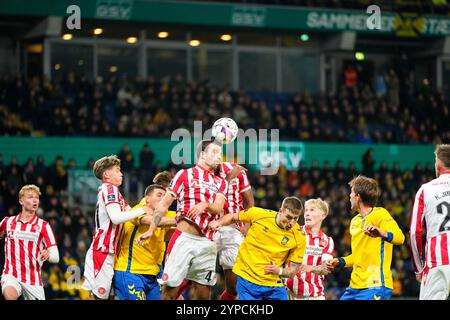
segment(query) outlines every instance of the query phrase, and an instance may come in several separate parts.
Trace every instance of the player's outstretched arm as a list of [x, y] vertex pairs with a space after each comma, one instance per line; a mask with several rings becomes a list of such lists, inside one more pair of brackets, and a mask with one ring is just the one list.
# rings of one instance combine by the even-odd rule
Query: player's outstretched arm
[[122, 211], [120, 205], [115, 203], [113, 203], [107, 206], [107, 212], [113, 224], [117, 225], [120, 224], [130, 221], [142, 215], [147, 213], [148, 209], [144, 207], [135, 210], [129, 211]]
[[326, 262], [324, 262], [320, 265], [316, 266], [303, 265], [302, 272], [311, 272], [320, 275], [327, 275], [331, 273], [333, 270], [335, 268], [330, 265], [326, 264]]
[[376, 237], [380, 237], [385, 240], [395, 245], [401, 245], [404, 243], [405, 237], [403, 233], [400, 229], [395, 221], [391, 218], [388, 218], [393, 222], [385, 223], [384, 228], [371, 225], [364, 226], [364, 231], [368, 236], [376, 238]]
[[209, 229], [213, 231], [217, 231], [220, 227], [229, 225], [239, 220], [239, 213], [235, 213], [233, 214], [228, 214], [223, 217], [219, 220], [214, 221], [209, 224], [208, 227]]
[[300, 263], [295, 263], [291, 261], [286, 268], [278, 267], [277, 265], [273, 264], [265, 266], [264, 269], [266, 274], [277, 274], [282, 277], [286, 278], [290, 278], [294, 276], [294, 275], [303, 271], [304, 266]]
[[[163, 227], [174, 226], [176, 225], [176, 221], [175, 218], [163, 217], [162, 217], [158, 227]], [[139, 224], [142, 225], [149, 225], [152, 223], [153, 219], [153, 215], [144, 215], [140, 220]]]
[[248, 209], [254, 206], [255, 204], [252, 189], [249, 189], [241, 193], [243, 202], [243, 205], [244, 209]]
[[247, 171], [247, 169], [239, 165], [236, 165], [227, 175], [225, 178], [225, 179], [227, 182], [228, 183], [235, 178], [242, 172]]
[[148, 231], [140, 235], [136, 240], [138, 244], [142, 245], [144, 241], [152, 236], [154, 231], [159, 225], [163, 217], [167, 211], [170, 206], [173, 202], [175, 198], [170, 192], [167, 192], [161, 200], [156, 207], [154, 212], [153, 214], [153, 218], [150, 224]]
[[351, 254], [345, 257], [334, 258], [326, 261], [325, 263], [329, 269], [330, 268], [332, 270], [337, 267], [340, 268], [346, 267], [348, 268], [352, 267], [354, 262], [353, 255]]

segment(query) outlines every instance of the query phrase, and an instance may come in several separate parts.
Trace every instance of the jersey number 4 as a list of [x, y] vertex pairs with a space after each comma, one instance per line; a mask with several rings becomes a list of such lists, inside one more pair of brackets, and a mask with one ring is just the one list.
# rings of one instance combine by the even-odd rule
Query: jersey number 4
[[439, 232], [449, 231], [450, 230], [450, 226], [446, 226], [450, 219], [450, 205], [448, 202], [444, 201], [437, 206], [437, 213], [442, 214], [444, 214], [443, 209], [445, 206], [446, 210], [446, 215], [441, 225], [440, 224]]
[[212, 271], [209, 271], [205, 277], [205, 278], [209, 283], [211, 281], [212, 273]]

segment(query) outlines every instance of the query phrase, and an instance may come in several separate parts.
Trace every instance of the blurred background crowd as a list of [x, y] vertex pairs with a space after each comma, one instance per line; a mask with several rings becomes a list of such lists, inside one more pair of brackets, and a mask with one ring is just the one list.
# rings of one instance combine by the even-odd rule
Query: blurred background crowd
[[49, 81], [45, 78], [35, 77], [27, 79], [5, 75], [0, 78], [0, 135], [104, 136], [131, 137], [167, 137], [177, 128], [193, 129], [194, 120], [201, 120], [204, 127], [210, 127], [215, 120], [222, 116], [233, 118], [242, 129], [255, 128], [280, 128], [280, 138], [307, 141], [373, 143], [437, 143], [450, 137], [450, 129], [447, 121], [450, 115], [449, 103], [442, 92], [426, 87], [415, 88], [413, 80], [400, 82], [399, 77], [393, 69], [379, 74], [375, 86], [364, 78], [364, 69], [350, 67], [344, 70], [342, 85], [338, 92], [313, 96], [307, 91], [297, 94], [233, 91], [228, 88], [218, 88], [206, 82], [185, 81], [181, 75], [157, 79], [151, 76], [146, 79], [130, 78], [125, 75], [121, 77], [100, 78], [94, 82], [70, 73], [59, 81]]

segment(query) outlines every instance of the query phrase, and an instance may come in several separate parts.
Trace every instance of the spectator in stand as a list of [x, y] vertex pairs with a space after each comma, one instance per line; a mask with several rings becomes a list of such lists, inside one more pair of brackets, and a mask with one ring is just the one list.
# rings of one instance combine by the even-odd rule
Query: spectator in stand
[[139, 156], [140, 158], [140, 164], [141, 178], [144, 185], [150, 185], [153, 174], [153, 166], [154, 154], [150, 149], [148, 144], [146, 143], [141, 151]]
[[373, 150], [374, 149], [370, 148], [364, 153], [362, 160], [363, 168], [363, 172], [362, 170], [363, 175], [370, 177], [373, 177], [374, 173], [374, 169], [375, 161], [373, 157]]
[[121, 161], [121, 167], [124, 172], [128, 172], [132, 170], [134, 167], [134, 156], [130, 149], [128, 144], [124, 144], [124, 145], [118, 154], [118, 157]]

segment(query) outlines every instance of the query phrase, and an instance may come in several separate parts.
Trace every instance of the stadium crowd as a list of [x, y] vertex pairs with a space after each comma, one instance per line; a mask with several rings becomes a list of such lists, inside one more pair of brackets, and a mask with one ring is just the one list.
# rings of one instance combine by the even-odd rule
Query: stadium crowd
[[375, 86], [364, 80], [364, 73], [357, 70], [355, 75], [345, 70], [344, 75], [352, 78], [345, 78], [338, 92], [313, 96], [307, 92], [291, 94], [256, 93], [230, 90], [226, 88], [219, 89], [206, 82], [185, 82], [181, 76], [167, 77], [158, 80], [151, 76], [144, 80], [130, 79], [125, 75], [91, 82], [85, 77], [78, 77], [70, 73], [60, 81], [37, 78], [26, 79], [4, 75], [0, 79], [0, 135], [29, 135], [147, 137], [169, 136], [175, 128], [193, 129], [194, 120], [201, 120], [204, 127], [210, 127], [219, 116], [232, 117], [242, 129], [255, 128], [280, 128], [280, 139], [300, 139], [305, 141], [373, 143], [439, 143], [450, 138], [450, 130], [447, 123], [450, 111], [448, 101], [443, 92], [431, 91], [430, 87], [417, 89], [414, 85], [414, 80], [406, 77], [404, 81], [399, 81], [400, 76], [393, 70], [378, 75]]
[[[335, 256], [341, 256], [349, 253], [350, 245], [350, 235], [347, 228], [353, 215], [350, 209], [348, 181], [355, 175], [362, 173], [378, 180], [383, 191], [379, 205], [386, 207], [395, 218], [404, 233], [409, 231], [409, 219], [415, 192], [422, 183], [434, 178], [434, 169], [430, 164], [423, 168], [419, 163], [413, 170], [400, 170], [398, 166], [388, 167], [385, 163], [377, 164], [365, 158], [361, 172], [357, 170], [354, 163], [346, 164], [339, 162], [332, 164], [326, 162], [321, 169], [315, 161], [309, 169], [303, 164], [298, 171], [290, 171], [282, 166], [277, 175], [269, 176], [258, 175], [258, 171], [249, 170], [249, 177], [252, 184], [256, 206], [275, 209], [281, 205], [281, 200], [286, 194], [298, 196], [302, 199], [320, 197], [330, 202], [330, 215], [324, 222], [324, 231], [335, 239], [336, 247]], [[0, 154], [0, 219], [16, 214], [21, 210], [17, 198], [17, 193], [22, 185], [32, 183], [40, 186], [42, 194], [39, 215], [51, 224], [58, 242], [61, 258], [59, 264], [44, 264], [43, 276], [47, 299], [88, 299], [88, 292], [71, 287], [70, 277], [76, 272], [76, 266], [83, 268], [86, 251], [90, 244], [94, 228], [93, 209], [83, 213], [80, 207], [69, 208], [67, 197], [67, 186], [68, 170], [75, 168], [92, 169], [92, 160], [85, 166], [76, 164], [73, 160], [64, 161], [63, 157], [57, 157], [52, 165], [45, 166], [43, 156], [36, 159], [29, 159], [26, 163], [20, 164], [14, 158], [5, 166], [3, 158]], [[417, 297], [419, 288], [414, 276], [407, 244], [394, 249], [392, 268], [394, 277], [394, 297]], [[331, 274], [326, 278], [327, 299], [337, 299], [348, 284], [350, 271], [346, 268], [343, 272]], [[139, 177], [148, 173], [149, 166], [136, 167], [133, 161], [129, 161], [131, 152], [117, 152], [122, 156], [124, 174], [134, 171]], [[168, 169], [174, 173], [180, 168], [169, 164]], [[150, 167], [153, 172], [161, 170], [153, 164]], [[140, 195], [125, 195], [137, 199]], [[224, 286], [220, 278], [217, 287]], [[213, 291], [213, 295], [220, 293], [218, 289]]]

